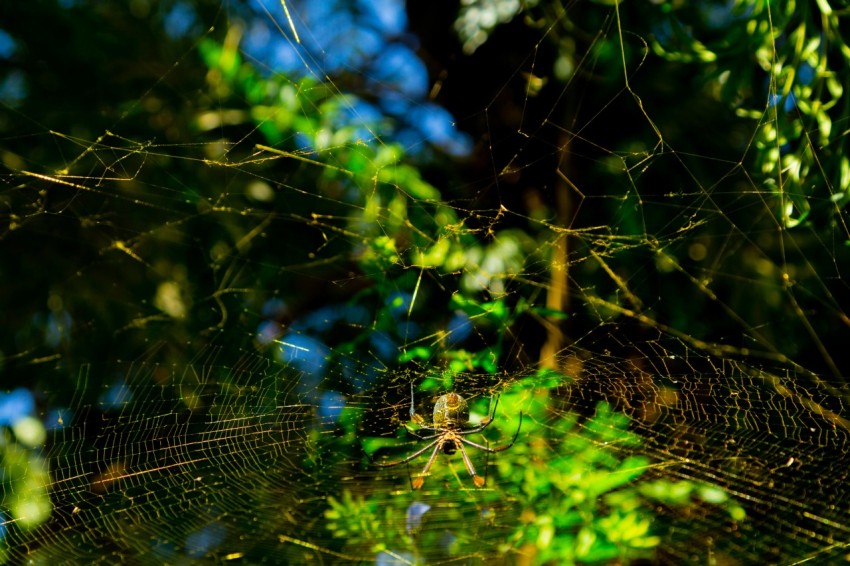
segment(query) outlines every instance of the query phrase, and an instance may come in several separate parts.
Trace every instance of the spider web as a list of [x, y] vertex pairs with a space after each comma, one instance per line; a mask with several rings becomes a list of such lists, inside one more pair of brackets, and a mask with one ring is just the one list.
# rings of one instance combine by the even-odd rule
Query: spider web
[[[745, 117], [698, 88], [693, 96], [651, 87], [690, 74], [655, 51], [659, 29], [631, 29], [636, 17], [622, 6], [545, 6], [475, 28], [470, 11], [488, 3], [464, 2], [458, 26], [467, 39], [447, 47], [427, 33], [432, 17], [410, 15], [437, 72], [428, 93], [458, 115], [458, 131], [435, 141], [405, 125], [403, 113], [372, 120], [361, 102], [380, 90], [373, 72], [336, 62], [328, 50], [309, 50], [328, 22], [293, 3], [255, 3], [255, 20], [239, 5], [198, 5], [196, 29], [179, 52], [156, 53], [154, 70], [111, 80], [139, 81], [132, 99], [87, 121], [62, 115], [35, 116], [4, 101], [3, 263], [9, 282], [5, 294], [4, 380], [36, 390], [39, 417], [49, 426], [47, 440], [26, 448], [14, 426], [4, 431], [3, 546], [6, 561], [40, 563], [243, 561], [247, 563], [526, 563], [588, 561], [603, 533], [609, 540], [594, 562], [825, 563], [846, 559], [848, 542], [847, 361], [840, 357], [848, 326], [845, 312], [847, 236], [840, 186], [822, 169], [809, 175], [831, 187], [806, 222], [801, 198], [763, 183], [764, 171], [781, 187], [790, 169], [773, 173], [758, 158], [763, 128], [782, 121], [776, 99]], [[499, 399], [493, 424], [469, 439], [492, 446], [508, 444], [523, 415], [518, 439], [510, 449], [492, 455], [466, 447], [486, 485], [476, 489], [459, 455], [439, 454], [421, 489], [411, 490], [431, 451], [405, 465], [380, 468], [425, 446], [407, 430], [413, 382], [415, 410], [429, 422], [436, 398], [452, 390], [470, 401], [470, 427], [486, 418], [490, 399]], [[803, 119], [809, 153], [824, 161], [836, 149]], [[257, 28], [291, 47], [286, 56], [258, 50]], [[90, 94], [97, 79], [80, 75], [69, 89]], [[407, 101], [411, 115], [431, 108], [427, 99]], [[779, 96], [778, 77], [768, 76], [766, 95]], [[574, 41], [574, 60], [557, 48]]]

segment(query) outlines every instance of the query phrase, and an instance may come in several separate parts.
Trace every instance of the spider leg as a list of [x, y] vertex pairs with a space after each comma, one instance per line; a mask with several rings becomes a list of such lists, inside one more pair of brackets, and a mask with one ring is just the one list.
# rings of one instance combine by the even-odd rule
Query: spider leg
[[433, 441], [435, 442], [431, 444], [436, 444], [435, 448], [420, 475], [411, 481], [411, 487], [415, 490], [421, 488], [424, 483], [425, 479], [434, 463], [442, 445], [441, 439]]
[[[419, 415], [415, 412], [415, 408], [414, 395], [415, 394], [413, 381], [411, 384], [411, 404], [409, 412], [411, 421], [416, 423], [423, 426], [425, 422], [424, 418]], [[426, 427], [422, 426], [422, 428], [432, 428], [430, 427]]]
[[523, 414], [520, 411], [520, 415], [518, 427], [510, 443], [506, 445], [495, 448], [491, 448], [459, 436], [457, 439], [464, 443], [489, 453], [494, 453], [506, 450], [513, 446], [517, 439], [522, 425]]
[[475, 444], [465, 439], [458, 437], [455, 443], [461, 453], [465, 465], [473, 480], [473, 483], [478, 487], [482, 487], [485, 482], [485, 478], [477, 474], [473, 465], [463, 445], [463, 443]]
[[436, 434], [426, 436], [422, 436], [415, 431], [410, 428], [405, 424], [403, 424], [404, 428], [412, 435], [421, 440], [428, 440], [436, 438], [441, 435], [439, 433], [440, 429], [429, 427], [421, 427], [420, 430], [437, 431], [439, 432]]
[[494, 421], [490, 420], [486, 420], [482, 422], [482, 423], [471, 428], [457, 431], [457, 433], [461, 435], [465, 435], [477, 433], [482, 431]]
[[[496, 411], [498, 407], [499, 400], [499, 396], [497, 394], [495, 403], [494, 403], [491, 411], [487, 411], [489, 412], [488, 425], [495, 417]], [[491, 395], [491, 404], [492, 402], [493, 397]]]
[[491, 403], [492, 407], [488, 407], [488, 417], [479, 424], [471, 428], [460, 431], [457, 433], [464, 435], [471, 434], [483, 431], [486, 428], [495, 420], [495, 414], [499, 401], [498, 395], [494, 405], [492, 400], [493, 398], [491, 395]]
[[374, 463], [378, 467], [390, 467], [406, 463], [414, 459], [420, 455], [439, 442], [439, 438], [438, 438], [417, 451], [401, 460], [393, 461], [385, 463]]
[[496, 452], [497, 450], [488, 447], [482, 444], [477, 443], [472, 441], [465, 438], [458, 438], [463, 443], [476, 448], [483, 451], [490, 453]]

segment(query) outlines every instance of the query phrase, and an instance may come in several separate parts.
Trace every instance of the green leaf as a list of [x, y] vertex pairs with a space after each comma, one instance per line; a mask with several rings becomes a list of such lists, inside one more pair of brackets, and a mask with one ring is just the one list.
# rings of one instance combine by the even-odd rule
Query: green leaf
[[563, 311], [546, 307], [531, 307], [529, 312], [552, 319], [557, 320], [565, 320], [569, 318], [569, 314]]
[[433, 355], [433, 350], [429, 347], [421, 346], [406, 350], [399, 356], [398, 361], [401, 363], [406, 363], [416, 359], [429, 360]]
[[398, 187], [411, 197], [418, 200], [433, 201], [438, 200], [441, 196], [438, 190], [428, 183], [422, 180], [417, 169], [407, 164], [401, 164], [384, 168], [379, 171], [377, 177], [380, 182], [388, 183]]

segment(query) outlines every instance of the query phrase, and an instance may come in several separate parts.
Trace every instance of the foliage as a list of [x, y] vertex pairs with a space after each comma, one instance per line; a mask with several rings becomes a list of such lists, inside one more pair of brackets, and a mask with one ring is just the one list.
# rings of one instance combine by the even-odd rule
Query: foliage
[[850, 108], [841, 103], [848, 77], [850, 46], [840, 30], [844, 13], [833, 8], [828, 1], [764, 3], [738, 0], [724, 13], [706, 19], [698, 7], [690, 9], [670, 3], [662, 5], [663, 14], [658, 21], [663, 30], [655, 34], [652, 48], [666, 59], [701, 65], [702, 79], [715, 96], [742, 116], [758, 122], [752, 166], [774, 196], [776, 216], [790, 229], [806, 222], [811, 212], [817, 212], [813, 222], [815, 226], [829, 221], [829, 216], [841, 216], [850, 196], [850, 163], [846, 155], [846, 136], [833, 131], [832, 124], [845, 122], [850, 116]]
[[[458, 171], [471, 146], [421, 88], [408, 91], [399, 76], [382, 83], [355, 79], [381, 75], [381, 54], [405, 50], [406, 66], [414, 66], [399, 23], [380, 30], [382, 47], [351, 66], [321, 45], [288, 44], [298, 64], [326, 54], [332, 78], [315, 72], [266, 72], [242, 21], [187, 37], [215, 19], [220, 2], [198, 2], [185, 29], [174, 22], [181, 3], [134, 2], [129, 10], [71, 2], [6, 35], [31, 49], [0, 53], [15, 68], [1, 76], [4, 182], [4, 273], [32, 273], [32, 280], [17, 282], [2, 306], [12, 332], [0, 342], [19, 381], [30, 383], [29, 366], [56, 361], [56, 372], [40, 378], [43, 407], [63, 407], [75, 386], [82, 404], [103, 409], [133, 407], [125, 381], [108, 372], [78, 381], [74, 366], [96, 359], [137, 359], [154, 344], [173, 344], [161, 367], [204, 365], [189, 352], [206, 348], [283, 363], [288, 387], [310, 408], [295, 425], [307, 446], [298, 471], [329, 494], [305, 505], [347, 556], [361, 556], [364, 548], [381, 562], [446, 560], [475, 554], [485, 539], [503, 556], [521, 553], [538, 561], [611, 562], [655, 557], [668, 533], [692, 514], [713, 514], [732, 526], [749, 518], [720, 486], [668, 477], [612, 394], [582, 415], [566, 401], [567, 377], [546, 369], [520, 381], [512, 376], [536, 364], [541, 336], [569, 327], [575, 336], [588, 336], [605, 321], [624, 318], [619, 356], [631, 357], [630, 333], [668, 332], [700, 351], [712, 348], [744, 357], [753, 342], [781, 362], [830, 349], [803, 341], [812, 334], [831, 340], [840, 309], [803, 319], [796, 312], [823, 312], [816, 263], [841, 265], [837, 258], [821, 256], [835, 226], [844, 224], [850, 189], [844, 94], [850, 49], [839, 31], [845, 14], [825, 2], [776, 4], [741, 0], [733, 4], [658, 2], [640, 8], [611, 1], [592, 2], [580, 13], [555, 2], [465, 2], [457, 22], [468, 54], [498, 42], [498, 25], [534, 29], [533, 63], [518, 87], [511, 81], [503, 98], [473, 101], [488, 123], [477, 126], [488, 167]], [[523, 412], [522, 441], [486, 461], [488, 487], [469, 496], [477, 505], [447, 505], [438, 490], [421, 495], [389, 489], [363, 496], [351, 478], [407, 437], [394, 411], [405, 415], [411, 374], [419, 392], [475, 391], [474, 419], [485, 415], [488, 392], [500, 392], [499, 411], [487, 441], [510, 438]], [[3, 516], [23, 531], [46, 523], [50, 476], [34, 411], [2, 424]], [[203, 405], [202, 384], [180, 388], [156, 375], [147, 386], [175, 402], [162, 415], [232, 410], [245, 419], [249, 409]], [[456, 459], [440, 455], [427, 484], [453, 487], [470, 483]], [[589, 203], [576, 223], [559, 205], [555, 170]], [[92, 41], [43, 52], [34, 37], [69, 28]], [[572, 303], [548, 304], [557, 272], [568, 268]], [[361, 39], [376, 30], [369, 3], [357, 3], [355, 32]], [[241, 388], [229, 366], [218, 363], [220, 390]], [[816, 237], [797, 241], [801, 259], [786, 256], [786, 240], [805, 230]], [[118, 68], [133, 80], [89, 94]], [[305, 10], [319, 27], [332, 3], [313, 2]], [[503, 149], [504, 131], [541, 145]], [[441, 136], [420, 144], [425, 123], [436, 116]], [[765, 199], [774, 217], [750, 219], [752, 206]], [[127, 29], [126, 47], [99, 31]], [[804, 290], [800, 302], [780, 300], [793, 284]], [[370, 472], [404, 487], [408, 474]], [[57, 84], [67, 85], [64, 111], [54, 103]], [[637, 120], [651, 125], [651, 135], [622, 126]], [[523, 124], [500, 124], [493, 116], [519, 116]], [[258, 400], [276, 409], [275, 400], [247, 386]], [[540, 96], [544, 116], [534, 116], [529, 101]], [[732, 316], [717, 320], [718, 295]], [[532, 120], [559, 127], [526, 132]], [[147, 6], [152, 14], [141, 27], [136, 12]], [[569, 236], [569, 248], [561, 258], [557, 246]], [[678, 83], [697, 84], [683, 94]]]
[[[627, 3], [600, 1], [579, 12], [560, 2], [547, 3], [526, 11], [525, 24], [543, 28], [555, 52], [553, 67], [536, 70], [539, 80], [565, 80], [571, 91], [582, 90], [589, 75], [575, 72], [590, 60], [599, 73], [588, 81], [608, 116], [621, 113], [623, 120], [634, 119], [633, 107], [653, 128], [636, 132], [617, 127], [614, 119], [594, 129], [595, 115], [603, 110], [589, 96], [563, 111], [576, 123], [589, 123], [572, 141], [563, 165], [584, 197], [598, 204], [597, 224], [612, 226], [618, 235], [647, 234], [644, 245], [625, 251], [612, 242], [591, 241], [580, 255], [593, 255], [580, 276], [595, 279], [590, 298], [601, 318], [618, 317], [636, 305], [629, 297], [664, 297], [652, 305], [656, 320], [670, 321], [689, 336], [781, 353], [810, 361], [819, 371], [840, 374], [822, 352], [841, 349], [829, 336], [842, 317], [805, 298], [782, 300], [790, 286], [815, 296], [820, 270], [807, 268], [805, 258], [823, 266], [846, 260], [849, 240], [847, 198], [850, 180], [846, 132], [833, 126], [850, 120], [844, 89], [850, 80], [845, 10], [828, 1], [738, 2], [657, 2], [640, 10]], [[810, 320], [819, 339], [811, 340], [804, 326], [778, 330], [771, 321], [793, 317], [800, 310], [819, 313]], [[724, 258], [722, 266], [710, 263], [723, 254], [725, 237], [744, 240], [755, 231], [762, 237], [741, 243], [740, 252]], [[720, 320], [711, 313], [712, 297], [722, 297], [734, 316]], [[593, 278], [600, 262], [607, 273], [621, 273], [631, 287], [626, 295], [614, 278]], [[678, 189], [696, 178], [706, 192], [696, 197]], [[613, 152], [597, 152], [587, 139], [604, 140]], [[696, 270], [696, 281], [710, 281], [710, 289], [683, 283]], [[742, 286], [732, 273], [746, 273], [757, 283]], [[696, 209], [695, 215], [669, 215], [671, 207]], [[633, 279], [655, 262], [654, 274]], [[753, 269], [753, 258], [764, 258], [763, 269]], [[707, 198], [713, 206], [701, 207], [700, 198]], [[718, 162], [710, 164], [700, 157], [710, 155]], [[626, 80], [625, 98], [617, 95]], [[573, 246], [587, 245], [581, 237]], [[820, 244], [838, 239], [835, 246]], [[764, 206], [772, 215], [759, 213]]]
[[[51, 512], [51, 503], [49, 495], [50, 474], [48, 468], [48, 463], [40, 453], [47, 436], [42, 422], [33, 415], [35, 407], [33, 396], [27, 389], [19, 388], [7, 394], [0, 393], [0, 455], [0, 493], [4, 494], [0, 511], [3, 522], [9, 517], [15, 529], [31, 530], [46, 520]], [[0, 562], [7, 560], [5, 545], [0, 547]], [[0, 532], [4, 537], [9, 528], [4, 524]]]
[[[616, 559], [627, 561], [652, 556], [664, 530], [671, 526], [657, 515], [656, 505], [660, 502], [687, 515], [688, 509], [713, 508], [726, 514], [729, 521], [745, 521], [744, 509], [720, 489], [686, 480], [656, 479], [649, 473], [654, 468], [648, 458], [636, 454], [642, 439], [629, 430], [629, 419], [605, 403], [598, 404], [595, 414], [586, 420], [574, 415], [552, 419], [553, 408], [557, 405], [557, 388], [564, 378], [544, 371], [506, 390], [499, 399], [500, 408], [488, 437], [507, 439], [518, 424], [519, 410], [523, 408], [523, 442], [491, 458], [488, 483], [499, 487], [495, 490], [481, 493], [479, 505], [493, 505], [487, 513], [500, 514], [500, 498], [515, 499], [514, 516], [499, 515], [499, 523], [513, 525], [513, 530], [504, 534], [498, 550], [503, 555], [523, 554], [539, 563], [609, 563]], [[409, 524], [414, 513], [417, 527], [430, 519], [429, 510], [438, 506], [439, 496], [417, 495], [396, 497], [383, 504], [384, 496], [357, 499], [346, 493], [342, 500], [330, 499], [326, 527], [349, 548], [360, 547], [418, 557], [426, 561], [455, 559], [475, 552], [480, 538], [488, 535], [469, 536], [462, 514], [448, 520], [440, 514], [441, 526], [446, 529], [453, 544], [437, 544], [435, 551], [431, 541], [420, 540]], [[459, 458], [441, 455], [426, 483], [446, 486], [470, 481], [462, 469], [455, 472], [449, 462], [452, 458], [459, 467]], [[407, 513], [408, 535], [403, 537], [377, 529], [376, 524], [402, 524]], [[387, 447], [382, 439], [364, 439], [367, 453]], [[410, 464], [414, 469], [424, 461], [424, 457]]]

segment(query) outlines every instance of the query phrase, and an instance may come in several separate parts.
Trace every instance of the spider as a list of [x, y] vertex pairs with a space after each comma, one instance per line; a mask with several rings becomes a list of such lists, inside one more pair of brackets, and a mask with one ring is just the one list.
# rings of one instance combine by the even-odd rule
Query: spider
[[410, 416], [412, 421], [422, 424], [421, 429], [433, 432], [430, 436], [421, 436], [404, 424], [406, 430], [421, 440], [432, 440], [428, 444], [401, 460], [375, 464], [380, 467], [390, 467], [410, 462], [433, 447], [433, 450], [428, 461], [419, 476], [411, 480], [411, 485], [414, 490], [421, 488], [440, 450], [449, 456], [459, 449], [465, 465], [476, 487], [482, 487], [485, 483], [485, 478], [478, 475], [465, 449], [464, 444], [489, 453], [497, 453], [511, 448], [517, 439], [522, 423], [522, 412], [519, 413], [519, 425], [510, 443], [496, 448], [491, 448], [464, 438], [468, 435], [481, 432], [493, 422], [498, 404], [498, 397], [494, 405], [491, 396], [488, 418], [472, 428], [463, 429], [462, 427], [469, 422], [469, 411], [466, 399], [455, 393], [448, 393], [439, 397], [435, 403], [433, 413], [433, 423], [429, 426], [424, 425], [424, 419], [415, 412], [413, 383], [411, 383], [411, 399]]

